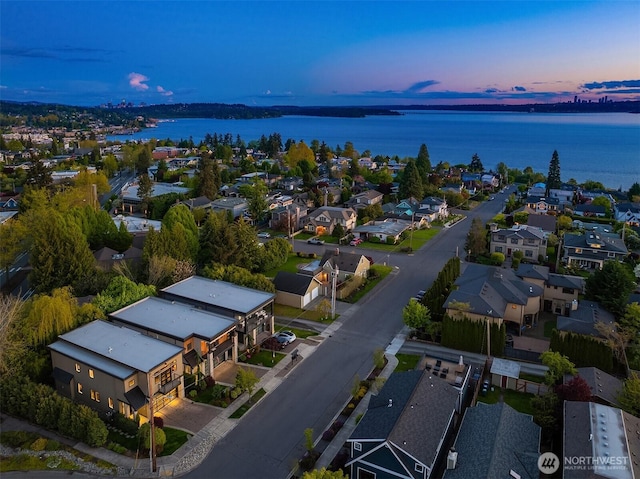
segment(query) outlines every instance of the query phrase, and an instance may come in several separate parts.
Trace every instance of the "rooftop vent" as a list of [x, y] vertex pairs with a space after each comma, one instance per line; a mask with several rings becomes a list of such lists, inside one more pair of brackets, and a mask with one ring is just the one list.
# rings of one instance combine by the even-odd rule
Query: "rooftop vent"
[[391, 399], [389, 399], [388, 404], [387, 408], [388, 407], [392, 407], [393, 405], [393, 400]]

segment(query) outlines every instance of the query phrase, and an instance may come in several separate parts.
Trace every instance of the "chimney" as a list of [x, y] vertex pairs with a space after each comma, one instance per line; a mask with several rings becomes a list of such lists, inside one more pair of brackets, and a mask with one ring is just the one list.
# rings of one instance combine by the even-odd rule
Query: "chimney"
[[452, 448], [451, 449], [448, 453], [447, 458], [447, 470], [452, 470], [456, 468], [457, 462], [458, 453]]

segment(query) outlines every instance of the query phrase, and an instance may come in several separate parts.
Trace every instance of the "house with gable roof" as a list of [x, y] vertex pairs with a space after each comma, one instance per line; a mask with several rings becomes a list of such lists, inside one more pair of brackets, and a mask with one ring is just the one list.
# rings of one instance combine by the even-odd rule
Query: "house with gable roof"
[[56, 390], [59, 394], [107, 415], [118, 412], [129, 418], [142, 416], [148, 420], [149, 415], [147, 405], [149, 396], [154, 399], [154, 411], [159, 411], [175, 398], [184, 397], [182, 347], [153, 338], [102, 320], [96, 320], [59, 336], [57, 340], [48, 346], [51, 356]]
[[537, 465], [542, 428], [533, 422], [532, 416], [518, 412], [505, 403], [487, 404], [479, 402], [475, 407], [467, 408], [453, 447], [454, 452], [447, 464], [447, 469], [444, 474], [444, 479], [484, 479], [505, 478], [538, 479], [540, 472]]
[[[592, 393], [591, 401], [601, 404], [615, 407], [619, 407], [618, 397], [623, 387], [623, 382], [619, 379], [595, 367], [582, 367], [576, 369], [577, 375], [587, 383]], [[575, 377], [571, 375], [565, 375], [564, 380], [565, 385]]]
[[456, 418], [461, 410], [461, 392], [452, 385], [427, 370], [413, 370], [393, 373], [376, 396], [372, 396], [366, 412], [347, 441], [351, 457], [346, 464], [350, 471], [348, 476], [355, 479], [367, 479], [375, 477], [401, 477], [407, 479], [427, 479], [434, 476], [436, 471], [446, 455], [445, 445], [452, 436]]
[[625, 222], [629, 226], [640, 227], [640, 203], [623, 202], [619, 203], [616, 203], [614, 207], [614, 212], [615, 220], [621, 222]]
[[548, 266], [521, 263], [516, 271], [517, 276], [528, 282], [538, 285], [544, 289], [543, 298], [543, 310], [551, 313], [568, 315], [573, 305], [578, 299], [579, 295], [584, 292], [585, 284], [584, 278], [577, 276], [550, 273]]
[[505, 321], [515, 324], [520, 332], [528, 325], [536, 325], [542, 302], [543, 288], [535, 284], [525, 281], [517, 276], [513, 270], [496, 267], [470, 263], [454, 283], [458, 287], [450, 293], [443, 306], [447, 314], [454, 319], [464, 317], [478, 321], [490, 321], [500, 325]]
[[490, 253], [498, 252], [504, 254], [506, 258], [512, 257], [515, 251], [522, 251], [526, 260], [532, 262], [538, 262], [538, 258], [546, 256], [547, 241], [544, 233], [541, 229], [524, 225], [515, 225], [509, 229], [499, 229], [491, 232], [490, 243]]
[[382, 203], [384, 195], [380, 192], [374, 189], [371, 189], [355, 195], [350, 198], [343, 204], [347, 207], [352, 208], [356, 210], [364, 208], [373, 205]]
[[563, 263], [567, 265], [574, 265], [584, 269], [592, 270], [601, 269], [605, 261], [612, 260], [617, 261], [621, 261], [627, 256], [628, 252], [623, 240], [616, 234], [602, 233], [592, 231], [588, 231], [582, 234], [565, 233], [563, 242], [564, 252], [562, 259]]
[[615, 316], [603, 308], [598, 302], [592, 301], [576, 301], [572, 303], [571, 308], [567, 315], [559, 315], [557, 318], [557, 330], [561, 332], [569, 332], [598, 338], [602, 337], [594, 325], [598, 322], [611, 325], [615, 322]]
[[428, 216], [430, 221], [445, 219], [449, 216], [448, 203], [447, 205], [446, 199], [431, 196], [425, 198], [420, 201], [416, 214]]
[[340, 224], [345, 232], [350, 231], [356, 226], [357, 216], [356, 212], [351, 208], [346, 208], [326, 206], [322, 206], [311, 212], [306, 216], [301, 219], [301, 223], [304, 229], [312, 233], [320, 235], [325, 234], [331, 234], [336, 226]]
[[323, 293], [323, 282], [313, 275], [302, 274], [283, 271], [279, 271], [273, 280], [276, 290], [275, 303], [286, 305], [302, 309]]

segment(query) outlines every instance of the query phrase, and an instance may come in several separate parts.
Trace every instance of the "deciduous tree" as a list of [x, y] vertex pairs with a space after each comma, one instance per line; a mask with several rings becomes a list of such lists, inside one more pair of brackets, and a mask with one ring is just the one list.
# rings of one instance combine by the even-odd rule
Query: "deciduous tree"
[[541, 353], [541, 359], [543, 364], [548, 367], [548, 369], [545, 374], [545, 382], [549, 385], [553, 385], [561, 382], [565, 375], [569, 374], [575, 376], [577, 372], [574, 364], [570, 361], [568, 357], [553, 351], [549, 350]]
[[622, 389], [618, 396], [618, 401], [622, 409], [631, 414], [637, 417], [640, 417], [640, 379], [637, 374], [634, 373], [624, 381]]
[[628, 298], [635, 285], [633, 274], [627, 268], [627, 266], [616, 261], [606, 261], [601, 269], [596, 271], [587, 278], [585, 291], [587, 298], [598, 302], [606, 309], [618, 317], [624, 314]]
[[244, 392], [248, 393], [249, 397], [249, 403], [253, 402], [252, 401], [252, 397], [253, 391], [255, 387], [258, 383], [259, 379], [253, 370], [248, 368], [240, 367], [236, 375], [235, 382], [236, 387], [237, 387]]
[[482, 220], [476, 217], [472, 221], [466, 240], [465, 249], [473, 256], [477, 256], [485, 253], [487, 249], [487, 231], [482, 222]]

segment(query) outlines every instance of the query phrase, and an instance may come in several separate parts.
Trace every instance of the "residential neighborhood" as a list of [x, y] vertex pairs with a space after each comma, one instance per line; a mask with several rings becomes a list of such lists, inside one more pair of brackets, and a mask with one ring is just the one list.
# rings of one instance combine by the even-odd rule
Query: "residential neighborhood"
[[[125, 429], [137, 438], [160, 429], [164, 443], [142, 447], [141, 453], [168, 475], [182, 475], [219, 451], [218, 439], [240, 427], [248, 410], [287, 422], [301, 404], [326, 400], [311, 384], [329, 384], [327, 376], [352, 375], [323, 407], [321, 427], [288, 429], [286, 439], [298, 458], [285, 466], [293, 478], [320, 466], [358, 478], [539, 477], [542, 454], [584, 456], [592, 439], [598, 455], [625, 457], [624, 478], [640, 474], [634, 453], [640, 450], [640, 437], [632, 433], [610, 445], [600, 429], [637, 430], [640, 358], [638, 290], [640, 239], [634, 213], [639, 194], [588, 190], [576, 184], [548, 187], [538, 176], [504, 168], [475, 170], [476, 156], [470, 164], [447, 168], [431, 166], [425, 144], [416, 159], [396, 160], [365, 155], [315, 151], [302, 142], [284, 147], [280, 138], [249, 143], [218, 137], [202, 144], [114, 143], [102, 139], [59, 142], [57, 136], [41, 136], [41, 146], [14, 152], [3, 149], [0, 239], [2, 243], [2, 311], [12, 324], [3, 340], [2, 373], [7, 380], [2, 399], [3, 420], [35, 424], [46, 438], [56, 433], [88, 444], [113, 465], [115, 475], [143, 474]], [[71, 427], [45, 418], [62, 407], [88, 422], [75, 437]], [[371, 359], [360, 365], [334, 363], [357, 349], [367, 351]], [[24, 380], [40, 392], [29, 396], [11, 370], [24, 368]], [[303, 386], [311, 389], [301, 397], [279, 396]], [[581, 477], [564, 461], [564, 477]], [[19, 401], [40, 412], [25, 417]], [[275, 398], [286, 407], [265, 409]]]

